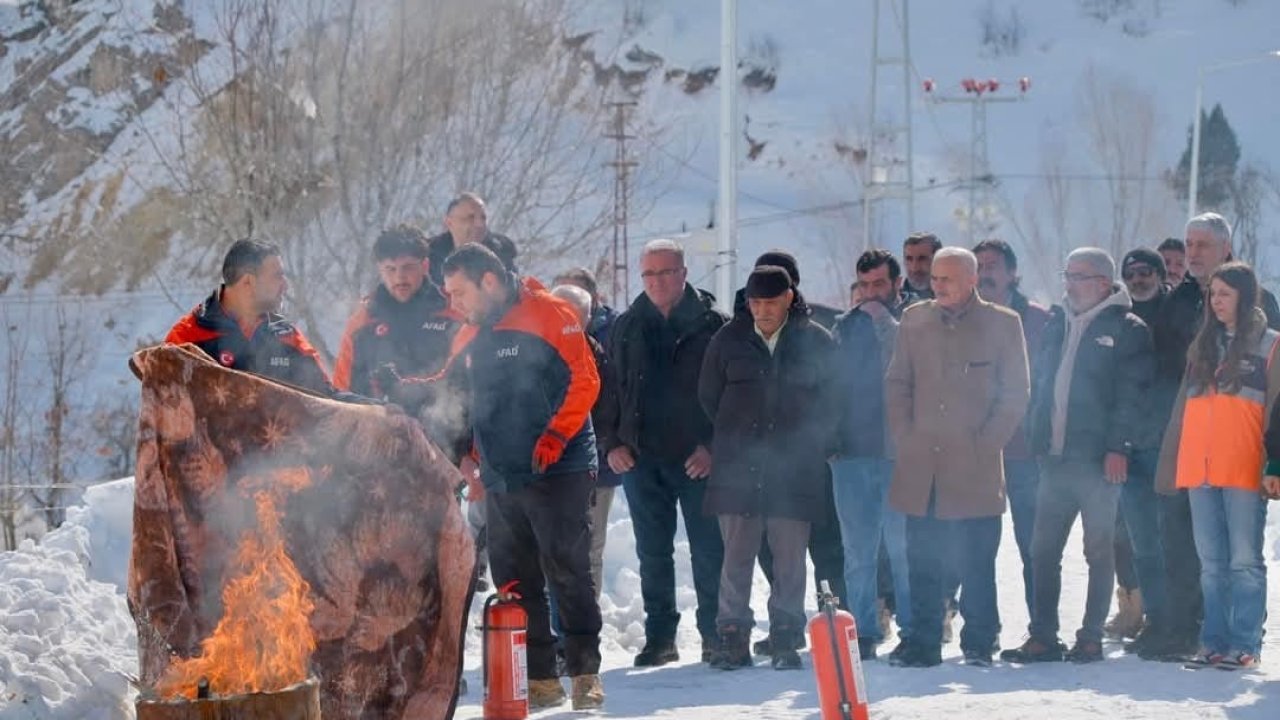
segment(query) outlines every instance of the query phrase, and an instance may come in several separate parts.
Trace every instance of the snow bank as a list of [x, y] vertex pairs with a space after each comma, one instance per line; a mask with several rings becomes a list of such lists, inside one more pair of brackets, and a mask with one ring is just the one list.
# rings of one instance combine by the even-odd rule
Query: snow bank
[[51, 533], [41, 542], [45, 545], [78, 552], [79, 547], [74, 537], [79, 534], [75, 527], [88, 531], [87, 554], [80, 556], [90, 579], [115, 585], [123, 592], [126, 585], [128, 564], [131, 549], [134, 478], [127, 478], [91, 486], [85, 490], [84, 505], [68, 509], [64, 525]]
[[51, 545], [24, 541], [16, 551], [0, 554], [0, 717], [4, 720], [49, 720], [62, 719], [109, 720], [132, 717], [133, 688], [129, 679], [136, 670], [136, 633], [122, 593], [116, 586], [90, 579], [84, 561], [91, 556], [89, 529], [73, 524], [58, 532]]

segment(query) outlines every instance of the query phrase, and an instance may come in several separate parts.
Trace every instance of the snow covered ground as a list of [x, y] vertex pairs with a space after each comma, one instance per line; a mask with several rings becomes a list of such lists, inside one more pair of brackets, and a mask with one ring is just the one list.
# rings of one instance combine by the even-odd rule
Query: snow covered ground
[[135, 627], [127, 609], [122, 585], [128, 560], [133, 484], [132, 479], [99, 485], [85, 495], [89, 505], [68, 513], [68, 522], [37, 544], [27, 539], [17, 551], [0, 554], [0, 720], [110, 720], [133, 717], [133, 688], [129, 679], [137, 672]]
[[[0, 720], [112, 720], [132, 717], [133, 690], [129, 680], [136, 671], [135, 636], [122, 591], [129, 544], [132, 480], [101, 484], [86, 494], [87, 506], [70, 513], [68, 523], [38, 544], [27, 542], [16, 552], [0, 554]], [[1263, 665], [1256, 673], [1188, 672], [1175, 665], [1147, 663], [1122, 655], [1118, 646], [1110, 647], [1108, 662], [1082, 667], [1066, 664], [978, 669], [960, 665], [956, 646], [945, 648], [945, 665], [930, 670], [904, 670], [876, 661], [865, 666], [873, 718], [893, 719], [955, 717], [1001, 720], [1039, 716], [1071, 720], [1087, 718], [1273, 720], [1280, 710], [1280, 621], [1272, 615]], [[621, 495], [612, 512], [606, 562], [605, 627], [602, 640], [607, 716], [615, 718], [757, 718], [774, 720], [819, 719], [816, 690], [807, 653], [803, 672], [776, 672], [763, 665], [731, 673], [713, 671], [698, 663], [699, 641], [691, 622], [694, 599], [685, 543], [677, 547], [678, 599], [685, 617], [679, 640], [684, 659], [679, 664], [644, 671], [631, 668], [631, 657], [643, 644], [643, 622], [633, 538]], [[1020, 643], [1026, 622], [1017, 556], [1008, 522], [1000, 553], [1001, 603], [1004, 647]], [[1064, 569], [1063, 626], [1067, 638], [1082, 612], [1085, 574], [1078, 536], [1070, 544]], [[479, 636], [470, 630], [465, 675], [473, 691], [459, 702], [458, 719], [480, 718]], [[1269, 517], [1269, 558], [1280, 562], [1280, 509]], [[534, 714], [539, 719], [582, 717], [565, 707]], [[1280, 573], [1271, 573], [1272, 606], [1280, 595]], [[755, 607], [764, 607], [764, 580], [757, 576]]]
[[[976, 669], [960, 664], [958, 644], [944, 647], [944, 665], [929, 670], [896, 669], [881, 661], [864, 665], [873, 718], [888, 720], [954, 718], [998, 720], [1038, 717], [1071, 720], [1100, 717], [1160, 720], [1227, 718], [1234, 720], [1273, 720], [1280, 715], [1280, 615], [1271, 615], [1263, 664], [1257, 673], [1189, 672], [1177, 665], [1150, 663], [1124, 656], [1119, 645], [1108, 646], [1109, 661], [1084, 667], [1064, 663], [1041, 666]], [[683, 614], [679, 639], [682, 662], [664, 668], [637, 670], [630, 663], [643, 642], [643, 619], [632, 536], [624, 502], [616, 502], [612, 511], [605, 566], [606, 597], [601, 600], [606, 625], [602, 646], [607, 715], [616, 718], [755, 718], [774, 720], [819, 719], [818, 700], [809, 654], [802, 653], [805, 669], [799, 672], [777, 672], [763, 660], [755, 667], [729, 673], [710, 669], [699, 662], [700, 640], [692, 624], [694, 601], [687, 546], [682, 540], [677, 547], [678, 600]], [[1022, 643], [1028, 618], [1022, 599], [1021, 568], [1007, 514], [998, 567], [1004, 648]], [[1078, 528], [1065, 557], [1062, 608], [1063, 639], [1070, 640], [1083, 613], [1086, 573]], [[474, 691], [459, 701], [458, 719], [481, 718], [478, 634], [472, 631], [465, 675]], [[1274, 507], [1269, 519], [1269, 560], [1280, 561], [1280, 507]], [[767, 595], [763, 577], [757, 569], [753, 605], [760, 622]], [[547, 720], [582, 716], [564, 707], [533, 714]], [[1280, 571], [1272, 571], [1269, 582], [1271, 605], [1280, 597]]]

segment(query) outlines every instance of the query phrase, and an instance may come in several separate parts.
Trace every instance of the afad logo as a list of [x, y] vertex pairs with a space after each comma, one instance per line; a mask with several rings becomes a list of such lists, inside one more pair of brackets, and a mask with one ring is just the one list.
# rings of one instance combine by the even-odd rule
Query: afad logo
[[389, 327], [386, 323], [382, 323], [375, 327], [375, 332], [376, 336], [381, 337], [386, 336], [389, 332]]
[[232, 367], [235, 362], [235, 356], [229, 351], [224, 350], [220, 354], [218, 359], [221, 364], [226, 367]]

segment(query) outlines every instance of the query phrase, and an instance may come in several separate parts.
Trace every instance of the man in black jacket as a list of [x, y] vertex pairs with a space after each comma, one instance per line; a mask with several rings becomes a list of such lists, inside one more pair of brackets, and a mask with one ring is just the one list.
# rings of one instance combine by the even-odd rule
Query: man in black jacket
[[893, 575], [892, 593], [901, 637], [904, 641], [910, 634], [911, 617], [904, 515], [886, 506], [893, 454], [886, 422], [884, 400], [884, 374], [892, 355], [900, 311], [899, 291], [903, 280], [897, 259], [887, 250], [868, 250], [856, 263], [860, 302], [838, 320], [832, 333], [837, 344], [835, 376], [843, 411], [839, 417], [837, 454], [831, 461], [835, 508], [838, 515], [845, 559], [846, 605], [853, 611], [859, 630], [859, 647], [862, 659], [873, 659], [884, 637], [877, 614], [878, 560], [882, 543]]
[[690, 547], [694, 583], [698, 603], [696, 619], [703, 642], [703, 659], [707, 661], [717, 642], [715, 621], [723, 550], [717, 522], [701, 513], [707, 478], [711, 471], [712, 424], [697, 401], [698, 378], [707, 344], [726, 319], [714, 306], [714, 298], [688, 284], [682, 246], [670, 240], [654, 240], [644, 247], [640, 261], [644, 292], [619, 316], [610, 333], [607, 352], [614, 378], [619, 410], [612, 422], [602, 422], [598, 435], [611, 470], [622, 475], [635, 535], [645, 613], [646, 645], [635, 659], [636, 666], [659, 666], [678, 659], [675, 637], [680, 616], [676, 609], [674, 547], [678, 505], [681, 510]]
[[[1161, 439], [1156, 433], [1160, 422], [1148, 422], [1149, 436], [1136, 444], [1129, 458], [1128, 477], [1121, 490], [1121, 525], [1128, 534], [1133, 570], [1141, 596], [1136, 611], [1139, 621], [1146, 619], [1135, 640], [1125, 645], [1126, 652], [1144, 653], [1146, 648], [1164, 637], [1168, 622], [1168, 595], [1164, 554], [1160, 537], [1159, 500], [1154, 484]], [[1163, 305], [1171, 292], [1168, 273], [1161, 253], [1147, 248], [1137, 248], [1127, 253], [1121, 264], [1121, 273], [1132, 300], [1132, 312], [1150, 328], [1156, 321]], [[1122, 539], [1117, 539], [1117, 567], [1120, 568]], [[1149, 396], [1143, 407], [1149, 407]]]
[[513, 241], [506, 236], [491, 232], [488, 227], [486, 204], [480, 196], [471, 192], [464, 192], [451, 200], [447, 206], [444, 220], [445, 232], [428, 239], [431, 280], [438, 286], [443, 286], [442, 268], [446, 259], [454, 250], [470, 243], [481, 244], [497, 255], [509, 272], [517, 272], [515, 261], [518, 251]]
[[[1151, 327], [1156, 353], [1156, 369], [1152, 395], [1152, 416], [1157, 420], [1156, 437], [1161, 438], [1170, 419], [1187, 360], [1187, 352], [1202, 323], [1208, 280], [1217, 267], [1232, 258], [1232, 228], [1220, 214], [1209, 212], [1193, 217], [1185, 227], [1185, 243], [1188, 278], [1168, 295]], [[1162, 639], [1139, 651], [1143, 658], [1180, 662], [1197, 651], [1202, 607], [1199, 560], [1194, 545], [1189, 502], [1185, 491], [1160, 497], [1160, 529], [1166, 569], [1168, 608], [1168, 626]], [[1280, 329], [1280, 313], [1275, 296], [1264, 288], [1260, 288], [1259, 305], [1265, 314], [1269, 328]]]
[[[336, 360], [333, 382], [338, 389], [390, 400], [402, 406], [413, 415], [418, 415], [429, 399], [425, 394], [412, 392], [400, 379], [430, 377], [441, 371], [450, 353], [451, 343], [461, 324], [460, 318], [448, 308], [448, 300], [428, 278], [426, 238], [418, 228], [402, 225], [383, 231], [374, 242], [373, 254], [380, 280], [378, 287], [362, 301], [349, 319], [343, 334]], [[441, 417], [439, 423], [427, 423], [428, 432], [442, 449], [454, 452], [454, 463], [458, 459], [454, 440], [439, 435], [447, 429], [454, 430], [465, 423], [458, 413], [449, 412], [450, 418]], [[439, 403], [437, 410], [460, 410], [460, 402]]]
[[1098, 248], [1078, 248], [1068, 256], [1065, 278], [1068, 312], [1057, 307], [1046, 331], [1044, 373], [1032, 405], [1032, 447], [1044, 460], [1032, 542], [1033, 574], [1033, 611], [1028, 640], [1019, 648], [1002, 653], [1002, 659], [1013, 662], [1063, 660], [1064, 645], [1058, 640], [1062, 553], [1077, 516], [1081, 518], [1089, 576], [1084, 621], [1066, 658], [1078, 663], [1102, 660], [1102, 637], [1114, 581], [1114, 536], [1120, 488], [1127, 478], [1130, 454], [1143, 437], [1146, 420], [1142, 400], [1149, 387], [1153, 361], [1150, 335], [1142, 321], [1130, 312], [1131, 304], [1126, 288], [1115, 283], [1115, 260]]
[[590, 572], [589, 504], [598, 465], [591, 415], [601, 384], [582, 326], [572, 308], [539, 287], [521, 284], [489, 249], [471, 243], [455, 251], [444, 263], [445, 289], [453, 308], [468, 322], [459, 332], [444, 376], [462, 372], [467, 378], [469, 414], [480, 464], [492, 573], [496, 586], [518, 580], [522, 606], [528, 615], [527, 654], [530, 706], [547, 707], [563, 703], [564, 693], [557, 676], [545, 587], [549, 586], [556, 598], [575, 710], [600, 708], [604, 700], [599, 674], [601, 617]]
[[831, 376], [834, 345], [829, 334], [810, 318], [786, 270], [773, 265], [754, 268], [746, 285], [750, 316], [736, 318], [718, 332], [708, 347], [699, 382], [698, 397], [714, 424], [713, 466], [703, 510], [718, 517], [725, 548], [717, 621], [721, 645], [711, 664], [725, 671], [751, 664], [749, 640], [754, 621], [749, 603], [754, 565], [763, 539], [768, 537], [773, 554], [773, 580], [769, 601], [771, 662], [776, 669], [799, 668], [796, 636], [804, 632], [805, 554], [811, 523], [822, 518], [828, 472], [825, 461], [833, 445], [833, 428], [837, 414]]
[[[808, 547], [814, 570], [815, 587], [825, 580], [831, 585], [833, 592], [843, 603], [847, 601], [847, 590], [845, 586], [843, 546], [839, 519], [836, 512], [830, 478], [826, 483], [826, 495], [822, 503], [824, 516], [811, 524], [811, 534]], [[775, 249], [761, 254], [752, 267], [777, 266], [786, 271], [794, 288], [799, 292], [800, 274], [796, 258], [786, 251]], [[834, 307], [808, 302], [802, 298], [797, 302], [797, 311], [806, 314], [817, 324], [830, 332], [840, 314]], [[762, 544], [758, 560], [767, 581], [772, 583], [773, 579], [771, 550], [767, 537]], [[745, 287], [735, 294], [734, 318], [750, 316]], [[758, 655], [773, 655], [768, 638], [756, 642], [753, 652]], [[803, 636], [796, 636], [800, 643], [803, 648]]]

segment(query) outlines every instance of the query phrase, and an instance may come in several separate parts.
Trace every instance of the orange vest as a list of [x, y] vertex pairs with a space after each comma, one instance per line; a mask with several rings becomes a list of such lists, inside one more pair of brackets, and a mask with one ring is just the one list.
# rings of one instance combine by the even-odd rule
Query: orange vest
[[1182, 489], [1208, 486], [1257, 491], [1260, 486], [1265, 457], [1263, 444], [1264, 416], [1267, 395], [1266, 372], [1280, 335], [1269, 330], [1263, 334], [1257, 349], [1242, 359], [1241, 387], [1237, 393], [1222, 393], [1213, 389], [1189, 388], [1185, 404], [1177, 458], [1176, 487]]

